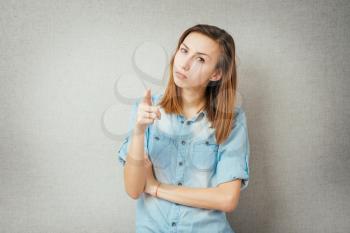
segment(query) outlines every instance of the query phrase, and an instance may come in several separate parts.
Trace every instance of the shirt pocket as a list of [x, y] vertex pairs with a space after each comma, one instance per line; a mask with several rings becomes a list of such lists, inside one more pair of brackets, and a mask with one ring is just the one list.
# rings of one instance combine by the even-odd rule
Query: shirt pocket
[[216, 144], [214, 140], [206, 139], [208, 140], [204, 140], [198, 141], [193, 143], [192, 148], [190, 155], [191, 163], [193, 167], [200, 171], [209, 171], [213, 169], [215, 167], [217, 159], [216, 160], [218, 149], [218, 144]]
[[153, 134], [151, 138], [149, 147], [149, 152], [150, 158], [154, 167], [163, 169], [168, 167], [170, 165], [171, 161], [171, 151], [173, 151], [173, 144], [169, 138], [163, 135], [159, 134]]

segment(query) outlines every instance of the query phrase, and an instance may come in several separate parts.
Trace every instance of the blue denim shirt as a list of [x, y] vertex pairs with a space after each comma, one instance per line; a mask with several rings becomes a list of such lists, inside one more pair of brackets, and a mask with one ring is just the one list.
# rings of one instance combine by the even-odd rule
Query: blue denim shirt
[[[236, 120], [228, 140], [219, 145], [215, 141], [215, 129], [211, 129], [207, 117], [207, 112], [203, 110], [189, 120], [180, 114], [166, 114], [161, 107], [161, 120], [155, 120], [153, 124], [149, 124], [145, 132], [145, 139], [144, 148], [153, 164], [156, 179], [162, 183], [197, 188], [207, 188], [214, 187], [219, 184], [237, 179], [242, 179], [241, 191], [247, 187], [249, 176], [249, 143], [245, 113], [241, 107], [235, 107], [235, 114]], [[175, 232], [188, 233], [234, 233], [227, 220], [225, 213], [217, 210], [192, 207], [171, 202], [164, 199], [154, 197], [146, 193], [142, 193], [136, 204], [136, 233], [162, 232], [167, 233]], [[128, 134], [120, 146], [118, 153], [118, 160], [124, 167], [131, 136], [135, 123], [137, 110], [141, 97], [132, 105], [132, 108]], [[152, 98], [153, 106], [157, 104], [163, 94], [153, 94]]]

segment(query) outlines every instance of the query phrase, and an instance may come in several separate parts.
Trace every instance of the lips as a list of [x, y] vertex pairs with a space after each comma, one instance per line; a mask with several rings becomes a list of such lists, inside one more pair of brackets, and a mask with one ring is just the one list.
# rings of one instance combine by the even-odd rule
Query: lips
[[177, 76], [183, 79], [187, 79], [187, 76], [177, 71], [175, 72]]

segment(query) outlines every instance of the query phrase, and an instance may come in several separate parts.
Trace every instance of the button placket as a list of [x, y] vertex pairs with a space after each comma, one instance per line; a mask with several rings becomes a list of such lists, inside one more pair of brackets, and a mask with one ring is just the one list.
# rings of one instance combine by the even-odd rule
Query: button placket
[[[177, 186], [182, 186], [183, 184], [183, 179], [185, 166], [184, 166], [185, 164], [182, 156], [180, 156], [177, 165], [178, 165], [176, 169], [176, 180], [175, 184], [179, 185]], [[183, 152], [179, 154], [184, 154], [187, 149], [187, 144], [186, 138], [181, 138], [179, 141], [179, 145], [180, 151], [182, 151]], [[175, 203], [175, 206], [179, 207], [179, 204], [177, 203]]]
[[[177, 170], [178, 172], [177, 176], [178, 184], [178, 185], [182, 185], [182, 182], [181, 184], [180, 179], [181, 181], [184, 173], [184, 168], [182, 158], [180, 158], [180, 161], [178, 163], [179, 166]], [[186, 141], [183, 138], [181, 141], [181, 145], [183, 146], [182, 150], [185, 150]]]

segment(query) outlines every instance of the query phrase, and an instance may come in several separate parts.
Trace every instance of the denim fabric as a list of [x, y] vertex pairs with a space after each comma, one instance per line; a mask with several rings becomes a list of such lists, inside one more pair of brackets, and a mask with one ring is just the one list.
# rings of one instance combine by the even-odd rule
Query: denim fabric
[[[145, 141], [144, 148], [153, 164], [156, 179], [162, 183], [198, 188], [207, 188], [214, 187], [219, 184], [237, 179], [242, 179], [241, 191], [248, 186], [249, 174], [249, 141], [245, 114], [242, 107], [235, 107], [235, 122], [230, 135], [226, 141], [220, 145], [215, 142], [215, 129], [211, 128], [205, 110], [200, 111], [197, 115], [188, 120], [182, 114], [167, 114], [161, 107], [161, 120], [157, 120], [148, 126], [145, 132]], [[150, 232], [161, 233], [179, 232], [184, 233], [190, 232], [195, 233], [234, 233], [227, 220], [225, 212], [187, 206], [171, 202], [160, 198], [156, 198], [146, 193], [142, 193], [136, 204], [136, 233], [146, 233]], [[118, 161], [124, 166], [133, 128], [135, 123], [137, 109], [140, 98], [132, 105], [128, 134], [120, 146], [118, 153]], [[157, 104], [163, 94], [154, 94], [152, 96], [153, 106]]]

